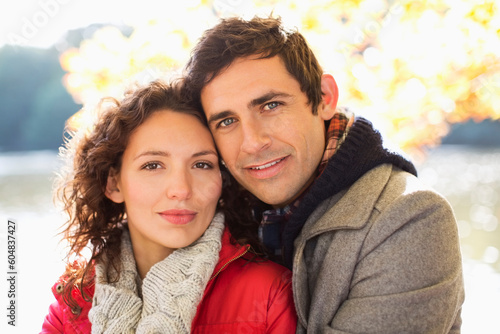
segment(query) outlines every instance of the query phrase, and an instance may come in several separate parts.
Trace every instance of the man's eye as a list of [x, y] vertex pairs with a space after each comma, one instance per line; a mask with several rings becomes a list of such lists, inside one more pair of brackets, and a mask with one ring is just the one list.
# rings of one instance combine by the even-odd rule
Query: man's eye
[[280, 104], [280, 102], [270, 102], [266, 104], [265, 103], [264, 109], [267, 110], [271, 110], [277, 108]]
[[223, 120], [219, 123], [219, 127], [226, 127], [232, 124], [235, 120], [232, 118], [228, 118]]

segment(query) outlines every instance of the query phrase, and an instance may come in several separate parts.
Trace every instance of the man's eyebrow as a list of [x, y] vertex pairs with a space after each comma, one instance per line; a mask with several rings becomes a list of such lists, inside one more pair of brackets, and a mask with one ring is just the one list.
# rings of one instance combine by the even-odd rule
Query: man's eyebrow
[[[250, 101], [247, 106], [250, 109], [262, 104], [270, 100], [277, 98], [289, 98], [293, 96], [289, 94], [282, 92], [271, 91]], [[209, 126], [213, 123], [225, 118], [230, 117], [235, 115], [234, 111], [228, 110], [216, 113], [210, 116], [207, 121]]]
[[254, 99], [249, 102], [247, 107], [250, 109], [254, 107], [262, 104], [270, 100], [277, 98], [288, 98], [292, 96], [290, 94], [282, 92], [271, 91], [263, 95]]

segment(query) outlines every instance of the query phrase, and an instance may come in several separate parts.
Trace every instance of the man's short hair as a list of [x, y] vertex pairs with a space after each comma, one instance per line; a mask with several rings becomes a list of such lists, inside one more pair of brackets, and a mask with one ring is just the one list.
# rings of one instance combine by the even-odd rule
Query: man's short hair
[[[193, 102], [201, 106], [200, 96], [202, 88], [230, 65], [236, 59], [251, 56], [257, 56], [261, 58], [270, 58], [277, 55], [281, 58], [287, 70], [299, 83], [302, 91], [307, 95], [309, 104], [312, 104], [312, 110], [315, 115], [322, 98], [321, 87], [321, 77], [323, 72], [313, 52], [302, 35], [296, 30], [287, 30], [283, 26], [280, 18], [263, 18], [255, 17], [250, 20], [244, 20], [240, 18], [234, 18], [222, 19], [220, 23], [205, 32], [192, 52], [191, 57], [186, 66], [186, 91]], [[244, 73], [241, 78], [244, 80]]]

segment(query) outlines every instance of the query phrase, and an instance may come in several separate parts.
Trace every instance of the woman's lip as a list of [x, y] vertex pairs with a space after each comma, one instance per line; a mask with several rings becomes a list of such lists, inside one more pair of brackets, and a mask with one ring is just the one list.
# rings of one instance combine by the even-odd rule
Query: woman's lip
[[185, 209], [170, 209], [162, 212], [160, 212], [160, 214], [171, 215], [192, 215], [196, 214], [196, 212], [191, 210]]
[[182, 210], [176, 209], [172, 209], [170, 210], [166, 210], [164, 211], [159, 213], [159, 214], [162, 218], [175, 225], [184, 225], [192, 221], [195, 217], [197, 213], [195, 211], [180, 209]]

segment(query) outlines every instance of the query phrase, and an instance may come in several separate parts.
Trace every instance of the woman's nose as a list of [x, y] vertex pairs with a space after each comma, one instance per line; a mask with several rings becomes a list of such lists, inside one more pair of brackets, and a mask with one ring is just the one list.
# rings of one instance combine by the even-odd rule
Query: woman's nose
[[192, 194], [191, 180], [187, 172], [183, 170], [184, 171], [172, 171], [168, 176], [169, 179], [167, 183], [167, 187], [166, 191], [167, 193], [167, 197], [171, 199], [181, 200], [185, 200], [190, 198]]

